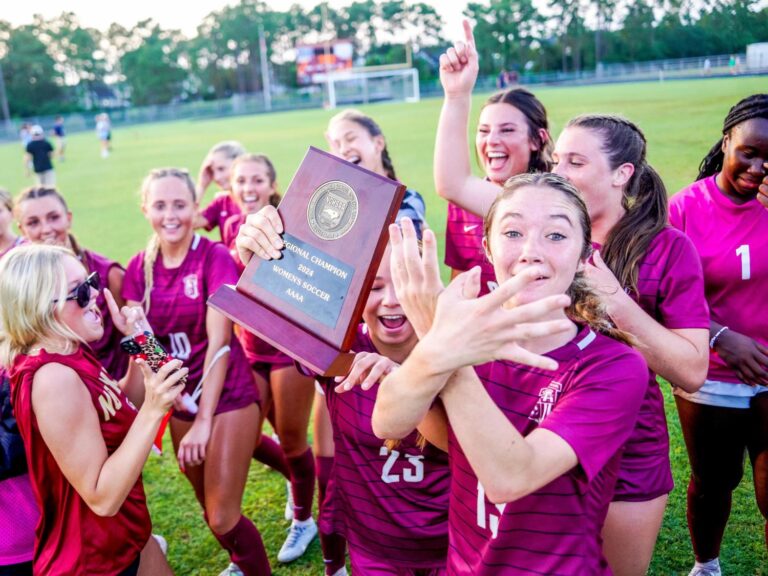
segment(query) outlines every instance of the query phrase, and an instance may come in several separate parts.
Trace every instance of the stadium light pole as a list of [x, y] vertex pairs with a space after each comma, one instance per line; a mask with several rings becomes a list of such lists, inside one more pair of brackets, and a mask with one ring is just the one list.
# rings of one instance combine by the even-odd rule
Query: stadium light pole
[[266, 52], [267, 51], [263, 25], [259, 24], [259, 43], [261, 67], [262, 85], [265, 111], [271, 111], [272, 107], [271, 100], [271, 91], [270, 76], [268, 66], [268, 60]]
[[0, 64], [0, 106], [2, 109], [4, 124], [5, 129], [9, 136], [12, 134], [12, 126], [6, 92], [3, 72], [1, 62]]

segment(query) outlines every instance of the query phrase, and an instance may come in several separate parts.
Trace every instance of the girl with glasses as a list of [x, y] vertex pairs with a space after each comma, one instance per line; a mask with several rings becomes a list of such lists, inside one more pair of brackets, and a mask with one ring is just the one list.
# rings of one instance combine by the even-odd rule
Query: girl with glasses
[[[64, 575], [116, 574], [120, 576], [172, 574], [157, 541], [151, 537], [151, 525], [140, 474], [165, 414], [181, 391], [178, 382], [188, 373], [178, 360], [169, 363], [154, 374], [145, 363], [131, 363], [122, 381], [114, 381], [87, 344], [103, 337], [103, 321], [97, 302], [98, 274], [88, 275], [82, 263], [63, 247], [32, 245], [16, 249], [0, 261], [0, 363], [10, 366], [12, 398], [16, 418], [24, 443], [34, 495], [42, 516], [37, 528], [33, 569], [35, 574]], [[121, 311], [109, 292], [105, 292], [114, 327], [127, 336], [139, 329], [151, 331], [140, 308], [124, 307]]]

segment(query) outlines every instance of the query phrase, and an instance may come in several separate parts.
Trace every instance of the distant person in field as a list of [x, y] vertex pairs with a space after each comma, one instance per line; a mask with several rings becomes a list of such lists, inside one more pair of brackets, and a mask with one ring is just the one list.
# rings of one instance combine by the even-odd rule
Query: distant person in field
[[[390, 247], [384, 254], [363, 312], [363, 319], [351, 348], [357, 354], [347, 379], [318, 378], [322, 396], [333, 423], [332, 442], [335, 463], [321, 485], [320, 504], [321, 532], [326, 576], [346, 576], [344, 542], [348, 540], [353, 574], [393, 574], [435, 576], [446, 573], [449, 470], [446, 454], [415, 432], [398, 442], [386, 445], [373, 434], [371, 418], [380, 379], [403, 362], [416, 344], [417, 338], [395, 295], [390, 266]], [[283, 229], [280, 216], [274, 208], [267, 207], [247, 219], [240, 243], [244, 260], [253, 252], [265, 260], [279, 256], [284, 246], [281, 236]], [[436, 241], [433, 232], [424, 232], [428, 250], [436, 251]]]
[[25, 168], [25, 177], [31, 176], [33, 166], [26, 151], [27, 145], [31, 142], [32, 138], [30, 131], [31, 125], [25, 122], [21, 124], [19, 131], [19, 139], [20, 139], [23, 152], [23, 160]]
[[200, 168], [196, 185], [196, 198], [199, 206], [210, 184], [215, 184], [219, 189], [210, 203], [204, 209], [200, 210], [195, 222], [195, 228], [203, 228], [208, 231], [219, 228], [220, 234], [223, 234], [223, 225], [227, 219], [240, 213], [240, 208], [230, 191], [231, 173], [231, 166], [234, 160], [246, 152], [244, 147], [238, 141], [222, 141], [213, 146], [206, 156]]
[[[481, 110], [475, 136], [475, 155], [485, 175], [483, 179], [472, 173], [468, 136], [472, 91], [478, 76], [478, 60], [474, 57], [462, 63], [450, 50], [440, 58], [451, 66], [440, 66], [440, 78], [445, 94], [437, 132], [434, 162], [435, 185], [437, 194], [449, 202], [445, 247], [445, 264], [451, 268], [453, 277], [478, 265], [483, 271], [481, 287], [481, 294], [489, 292], [496, 286], [494, 271], [482, 247], [483, 229], [483, 216], [507, 179], [520, 173], [550, 170], [552, 145], [546, 108], [530, 91], [520, 88], [498, 92], [487, 99]], [[459, 48], [474, 41], [467, 23], [465, 43], [460, 43]]]
[[[12, 410], [10, 394], [10, 381], [7, 369], [0, 364], [0, 535], [0, 575], [31, 576], [34, 551], [35, 527], [40, 516], [31, 486], [23, 444]], [[13, 233], [13, 204], [10, 194], [0, 187], [0, 260], [14, 249], [23, 243], [23, 238]]]
[[100, 144], [100, 153], [102, 158], [108, 158], [112, 150], [111, 143], [112, 137], [111, 122], [107, 113], [102, 113], [96, 116], [96, 134]]
[[[720, 547], [730, 513], [732, 494], [743, 476], [745, 452], [750, 458], [757, 505], [764, 519], [768, 520], [768, 314], [766, 308], [768, 289], [768, 94], [756, 94], [743, 99], [731, 108], [724, 121], [721, 137], [702, 161], [697, 180], [670, 199], [670, 223], [690, 236], [701, 257], [710, 316], [709, 337], [709, 370], [703, 387], [695, 394], [677, 388], [675, 397], [691, 466], [687, 500], [687, 515], [695, 559], [690, 576], [720, 576]], [[768, 527], [766, 523], [765, 541], [768, 547]]]
[[55, 119], [54, 125], [52, 129], [52, 134], [56, 142], [56, 152], [58, 160], [63, 161], [65, 157], [66, 141], [64, 126], [64, 118], [58, 115]]
[[393, 250], [391, 267], [396, 294], [420, 340], [403, 364], [386, 376], [379, 388], [373, 413], [373, 430], [379, 438], [402, 438], [417, 426], [428, 441], [447, 451], [451, 470], [447, 573], [486, 576], [505, 574], [538, 574], [611, 575], [602, 553], [600, 531], [624, 445], [631, 433], [646, 386], [647, 370], [642, 356], [626, 344], [632, 337], [613, 326], [584, 275], [591, 249], [589, 214], [578, 190], [562, 178], [546, 173], [517, 175], [508, 180], [486, 216], [484, 243], [501, 285], [493, 292], [479, 297], [480, 272], [475, 267], [442, 289], [436, 250], [426, 250], [420, 259], [415, 235], [404, 222], [402, 238], [397, 227], [390, 226]]
[[50, 142], [45, 138], [45, 134], [41, 125], [35, 125], [30, 128], [31, 141], [26, 145], [26, 162], [31, 162], [37, 181], [40, 186], [55, 186], [55, 174], [52, 159], [54, 149]]
[[[36, 527], [33, 573], [49, 576], [88, 576], [94, 574], [113, 574], [119, 576], [161, 576], [173, 574], [151, 531], [152, 526], [140, 474], [164, 416], [181, 390], [177, 383], [187, 372], [178, 361], [170, 362], [154, 375], [146, 364], [132, 364], [122, 381], [112, 380], [87, 344], [102, 338], [102, 318], [96, 300], [101, 284], [97, 273], [88, 273], [72, 252], [59, 246], [27, 245], [15, 249], [0, 261], [0, 363], [10, 367], [13, 410], [24, 444], [34, 495], [42, 517]], [[139, 308], [122, 308], [110, 299], [111, 322], [128, 336], [138, 326], [150, 330]]]
[[[111, 291], [120, 306], [124, 304], [121, 293], [125, 270], [119, 263], [99, 253], [82, 247], [71, 232], [73, 216], [63, 196], [54, 188], [35, 187], [24, 190], [17, 198], [15, 204], [15, 216], [20, 231], [29, 243], [57, 245], [71, 250], [89, 273], [97, 271], [103, 285]], [[113, 325], [105, 296], [100, 291], [96, 298], [103, 322], [102, 337], [89, 344], [99, 360], [114, 379], [121, 379], [127, 367], [128, 357], [119, 347], [120, 331]]]
[[[187, 171], [171, 168], [151, 170], [142, 184], [142, 210], [153, 230], [147, 248], [129, 260], [122, 293], [129, 306], [142, 306], [159, 340], [172, 356], [184, 361], [189, 370], [184, 404], [177, 402], [170, 423], [171, 438], [180, 468], [190, 483], [203, 510], [207, 525], [242, 573], [248, 576], [269, 576], [271, 570], [261, 535], [253, 522], [241, 513], [242, 499], [251, 458], [258, 441], [260, 420], [259, 395], [244, 352], [233, 332], [232, 321], [206, 305], [208, 297], [224, 284], [236, 284], [238, 275], [236, 266], [225, 246], [195, 233], [193, 225], [197, 210], [195, 187]], [[223, 574], [237, 574], [228, 568]]]

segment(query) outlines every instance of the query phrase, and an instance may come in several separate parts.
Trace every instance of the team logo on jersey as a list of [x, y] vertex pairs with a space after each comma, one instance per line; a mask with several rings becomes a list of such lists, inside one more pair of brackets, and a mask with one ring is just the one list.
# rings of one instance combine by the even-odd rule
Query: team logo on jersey
[[334, 240], [342, 237], [351, 229], [357, 219], [358, 211], [358, 199], [353, 189], [346, 183], [339, 181], [329, 181], [318, 187], [313, 193], [310, 199], [307, 215], [308, 223], [312, 232], [319, 237], [326, 240]]
[[184, 295], [193, 300], [198, 298], [200, 294], [198, 288], [198, 278], [197, 274], [189, 274], [183, 278], [184, 290]]
[[562, 384], [552, 380], [547, 386], [540, 389], [539, 394], [539, 398], [534, 408], [529, 416], [530, 419], [540, 424], [551, 412], [562, 390]]

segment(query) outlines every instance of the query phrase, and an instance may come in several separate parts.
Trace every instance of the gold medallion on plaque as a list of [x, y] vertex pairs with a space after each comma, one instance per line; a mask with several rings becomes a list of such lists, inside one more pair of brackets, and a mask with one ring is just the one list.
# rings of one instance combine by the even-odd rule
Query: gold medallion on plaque
[[307, 216], [309, 227], [315, 235], [325, 240], [333, 240], [343, 237], [353, 226], [358, 216], [358, 199], [352, 187], [343, 182], [334, 180], [321, 184], [313, 193], [308, 204]]

